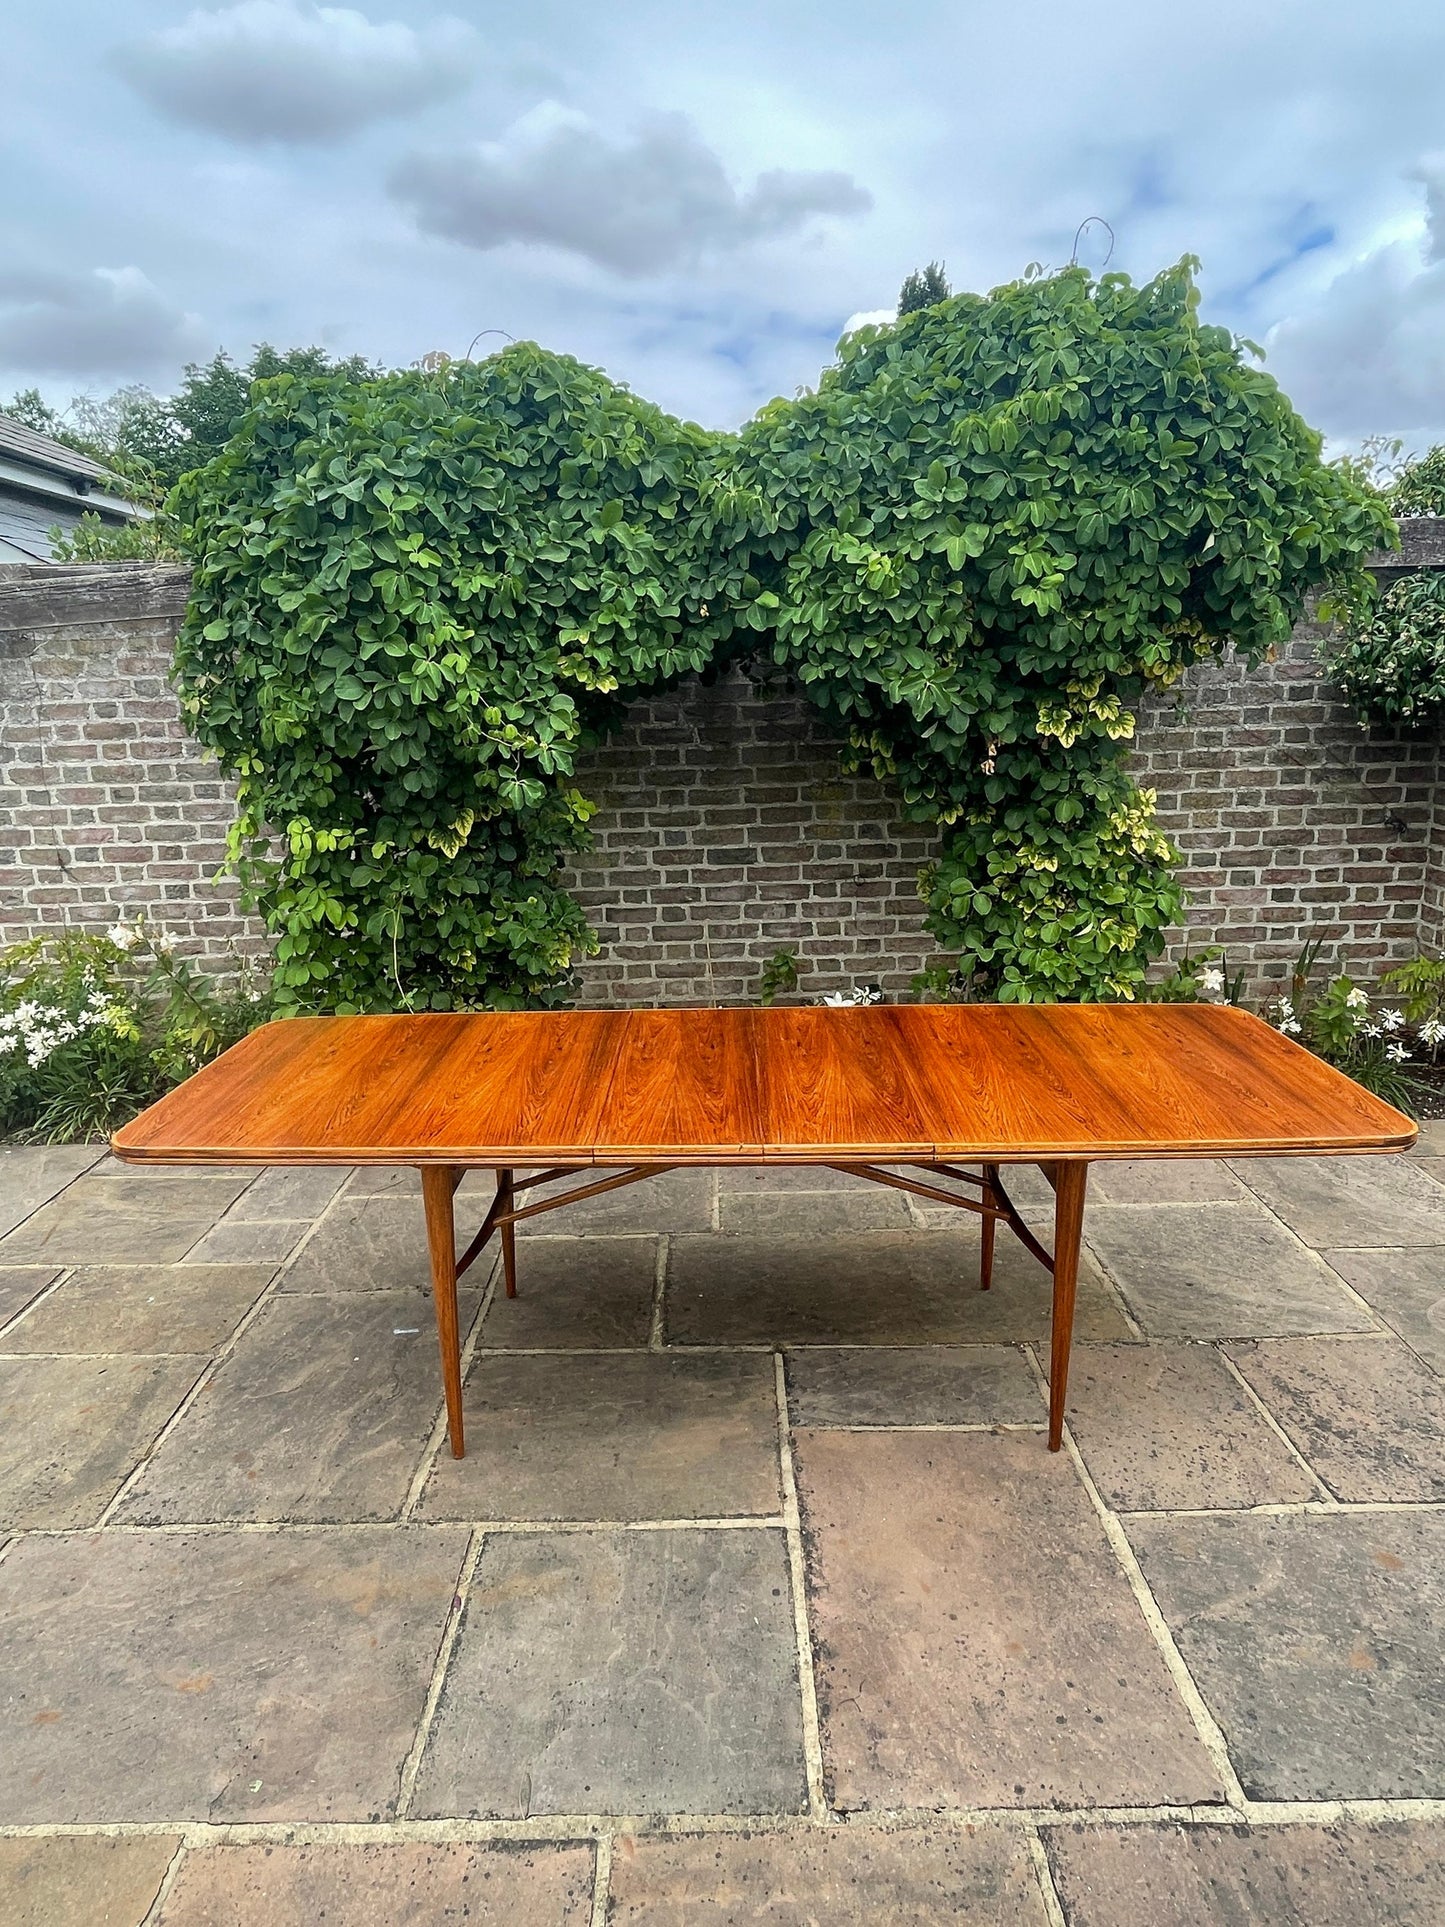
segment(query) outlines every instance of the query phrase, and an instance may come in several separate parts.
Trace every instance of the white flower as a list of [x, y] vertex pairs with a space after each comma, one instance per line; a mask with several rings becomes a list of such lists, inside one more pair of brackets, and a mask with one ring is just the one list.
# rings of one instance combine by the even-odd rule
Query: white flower
[[171, 934], [164, 932], [158, 932], [151, 935], [151, 948], [160, 955], [169, 956], [175, 949], [175, 939]]
[[1290, 1036], [1298, 1036], [1302, 1034], [1302, 1027], [1298, 1021], [1291, 1017], [1280, 1021], [1277, 1027], [1281, 1033]]
[[1198, 981], [1200, 989], [1207, 995], [1216, 995], [1223, 991], [1225, 981], [1223, 971], [1215, 966], [1207, 966], [1199, 972]]
[[1386, 1056], [1390, 1061], [1398, 1063], [1407, 1061], [1410, 1055], [1408, 1048], [1401, 1044], [1391, 1044], [1386, 1046]]
[[1366, 991], [1356, 986], [1348, 992], [1344, 1000], [1346, 1008], [1357, 1010], [1367, 1008], [1369, 1000]]
[[1421, 1023], [1418, 1033], [1420, 1041], [1432, 1047], [1445, 1040], [1445, 1019], [1431, 1016]]
[[138, 919], [136, 925], [118, 923], [107, 934], [107, 940], [116, 948], [122, 951], [129, 951], [142, 941], [142, 934]]
[[1400, 1030], [1404, 1022], [1403, 1012], [1396, 1008], [1388, 1008], [1380, 1013], [1379, 1022], [1383, 1030], [1390, 1033]]
[[1376, 1022], [1363, 1022], [1358, 1025], [1359, 1034], [1368, 1039], [1374, 1039], [1380, 1037], [1382, 1033], [1381, 1025]]

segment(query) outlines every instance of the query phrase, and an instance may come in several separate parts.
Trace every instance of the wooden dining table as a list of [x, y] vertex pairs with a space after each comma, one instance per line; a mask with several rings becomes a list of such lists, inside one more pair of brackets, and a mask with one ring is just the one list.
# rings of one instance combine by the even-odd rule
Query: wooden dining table
[[[1224, 1005], [1161, 1004], [639, 1009], [294, 1017], [259, 1028], [113, 1135], [114, 1155], [133, 1164], [414, 1166], [420, 1172], [451, 1452], [463, 1457], [464, 1432], [457, 1281], [496, 1236], [507, 1293], [517, 1292], [516, 1226], [527, 1219], [682, 1166], [823, 1166], [980, 1217], [979, 1287], [991, 1288], [995, 1233], [1001, 1222], [1052, 1275], [1048, 1447], [1061, 1448], [1088, 1169], [1098, 1161], [1394, 1152], [1408, 1148], [1417, 1134], [1412, 1121], [1254, 1016]], [[1053, 1190], [1053, 1241], [1048, 1248], [1012, 1202], [1003, 1173], [1022, 1164], [1040, 1167]], [[457, 1251], [452, 1197], [465, 1171], [493, 1170], [496, 1188], [480, 1230], [464, 1251]]]

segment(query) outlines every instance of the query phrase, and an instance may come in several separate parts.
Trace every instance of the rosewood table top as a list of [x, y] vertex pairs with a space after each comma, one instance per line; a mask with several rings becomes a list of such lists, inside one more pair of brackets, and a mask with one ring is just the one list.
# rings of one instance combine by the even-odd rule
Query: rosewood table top
[[115, 1154], [131, 1161], [487, 1165], [989, 1160], [993, 1163], [1398, 1150], [1415, 1138], [1411, 1121], [1255, 1017], [1229, 1007], [1183, 1004], [632, 1010], [295, 1018], [262, 1027], [115, 1134]]

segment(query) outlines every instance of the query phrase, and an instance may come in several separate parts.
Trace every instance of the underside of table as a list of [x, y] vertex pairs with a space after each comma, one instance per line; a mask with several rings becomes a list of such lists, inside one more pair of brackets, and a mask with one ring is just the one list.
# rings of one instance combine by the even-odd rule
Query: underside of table
[[[512, 1168], [469, 1165], [420, 1166], [451, 1452], [459, 1460], [465, 1452], [457, 1283], [496, 1235], [500, 1239], [506, 1295], [517, 1294], [515, 1227], [517, 1223], [681, 1167], [670, 1163], [633, 1164], [596, 1178], [597, 1166], [557, 1165], [519, 1177]], [[894, 1169], [867, 1162], [836, 1162], [821, 1166], [979, 1215], [982, 1221], [979, 1287], [990, 1290], [997, 1223], [1001, 1221], [1053, 1277], [1048, 1440], [1051, 1452], [1061, 1448], [1088, 1165], [1084, 1160], [1040, 1164], [1056, 1196], [1053, 1252], [1042, 1245], [1019, 1214], [1002, 1183], [999, 1165], [985, 1163], [977, 1173], [949, 1163], [907, 1163]], [[455, 1241], [454, 1195], [467, 1169], [494, 1169], [496, 1193], [476, 1236], [459, 1257]], [[557, 1192], [549, 1189], [562, 1180], [586, 1176], [587, 1181]], [[518, 1198], [547, 1186], [547, 1194], [519, 1204]]]

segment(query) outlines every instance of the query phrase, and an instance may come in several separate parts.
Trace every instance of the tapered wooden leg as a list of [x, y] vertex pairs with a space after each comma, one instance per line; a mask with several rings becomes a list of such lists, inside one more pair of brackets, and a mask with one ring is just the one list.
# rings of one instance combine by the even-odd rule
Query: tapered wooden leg
[[[988, 1291], [991, 1286], [997, 1220], [991, 1216], [983, 1216], [981, 1224], [980, 1290]], [[983, 1165], [983, 1176], [985, 1181], [984, 1202], [990, 1204], [995, 1202], [993, 1188], [998, 1178], [998, 1166]]]
[[[516, 1298], [516, 1270], [515, 1225], [505, 1223], [500, 1228], [506, 1297]], [[498, 1170], [496, 1176], [496, 1189], [500, 1208], [509, 1212], [513, 1207], [514, 1199], [513, 1174], [511, 1170]]]
[[1055, 1215], [1048, 1447], [1053, 1452], [1061, 1449], [1087, 1176], [1087, 1163], [1058, 1163], [1049, 1174], [1055, 1190]]
[[464, 1441], [453, 1197], [461, 1173], [449, 1167], [423, 1167], [421, 1171], [435, 1309], [452, 1457], [459, 1459], [464, 1456]]

